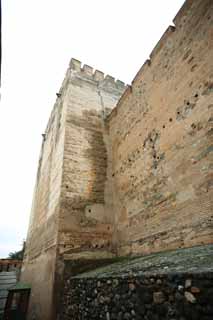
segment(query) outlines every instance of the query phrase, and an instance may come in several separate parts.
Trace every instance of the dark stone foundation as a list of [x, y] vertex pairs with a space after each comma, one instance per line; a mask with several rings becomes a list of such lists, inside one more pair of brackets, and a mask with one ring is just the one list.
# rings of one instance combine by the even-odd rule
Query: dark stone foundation
[[[64, 289], [61, 302], [59, 320], [65, 320], [101, 319], [108, 320], [177, 320], [213, 320], [213, 271], [212, 267], [213, 261], [212, 254], [213, 246], [206, 246], [147, 256], [120, 262], [73, 277], [67, 277], [64, 282]], [[181, 260], [183, 268], [186, 262], [185, 271], [179, 271]]]
[[59, 318], [65, 320], [71, 319], [80, 320], [87, 319], [126, 320], [130, 319], [145, 320], [164, 320], [168, 319], [173, 320], [213, 320], [213, 273], [209, 274], [171, 274], [160, 276], [152, 275], [143, 277], [113, 278], [102, 279], [97, 281], [96, 279], [78, 279], [68, 280], [65, 286], [62, 310]]

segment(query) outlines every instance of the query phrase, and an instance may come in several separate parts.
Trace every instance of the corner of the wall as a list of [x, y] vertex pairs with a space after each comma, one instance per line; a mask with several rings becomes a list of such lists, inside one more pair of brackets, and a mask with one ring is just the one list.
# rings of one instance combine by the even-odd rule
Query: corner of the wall
[[110, 122], [112, 118], [116, 116], [119, 109], [121, 105], [127, 97], [129, 97], [132, 92], [132, 87], [131, 85], [127, 85], [126, 84], [125, 89], [123, 93], [117, 103], [115, 107], [111, 112], [106, 119], [106, 123], [109, 123]]
[[70, 69], [77, 71], [81, 71], [81, 61], [78, 60], [74, 58], [72, 58], [69, 64]]

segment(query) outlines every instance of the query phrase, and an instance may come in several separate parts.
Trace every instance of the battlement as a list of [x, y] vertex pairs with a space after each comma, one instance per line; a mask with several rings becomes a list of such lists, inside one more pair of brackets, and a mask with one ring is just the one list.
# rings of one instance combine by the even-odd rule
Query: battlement
[[[178, 12], [173, 20], [174, 25], [169, 25], [166, 30], [153, 49], [148, 58], [141, 67], [132, 81], [130, 86], [126, 86], [126, 90], [123, 93], [118, 102], [116, 106], [106, 120], [108, 121], [116, 115], [118, 110], [123, 103], [123, 101], [129, 97], [134, 89], [134, 86], [137, 86], [137, 82], [141, 80], [141, 77], [145, 77], [146, 72], [150, 73], [150, 68], [152, 68], [154, 61], [158, 56], [161, 52], [161, 50], [169, 50], [175, 47], [175, 33], [181, 33], [186, 30], [187, 24], [189, 27], [194, 19], [194, 13], [197, 12], [196, 17], [201, 17], [205, 15], [209, 8], [212, 4], [212, 0], [195, 0], [197, 1], [190, 0], [186, 0]], [[207, 18], [210, 19], [210, 16]]]
[[74, 58], [72, 58], [69, 65], [70, 70], [71, 70], [79, 74], [80, 74], [81, 77], [86, 77], [84, 78], [88, 79], [101, 83], [109, 85], [121, 91], [122, 91], [126, 88], [126, 84], [122, 81], [118, 79], [117, 80], [113, 77], [110, 75], [105, 75], [103, 71], [97, 70], [90, 66], [86, 64], [82, 64], [82, 62]]
[[189, 12], [191, 9], [194, 1], [194, 5], [196, 3], [197, 6], [198, 2], [201, 2], [202, 0], [197, 1], [189, 0], [188, 0], [184, 2], [184, 3], [178, 12], [173, 20], [173, 24], [174, 22], [175, 26], [180, 25], [180, 24], [183, 19], [185, 20], [186, 16], [190, 15], [189, 14]]

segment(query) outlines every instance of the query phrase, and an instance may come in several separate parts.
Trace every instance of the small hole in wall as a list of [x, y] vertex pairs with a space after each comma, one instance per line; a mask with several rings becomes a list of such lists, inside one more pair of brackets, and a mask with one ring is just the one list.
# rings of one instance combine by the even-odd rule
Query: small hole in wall
[[88, 209], [88, 212], [91, 212], [91, 209]]
[[156, 155], [153, 155], [154, 160], [156, 157]]
[[110, 229], [109, 225], [107, 229], [110, 230]]
[[194, 96], [196, 99], [198, 96], [197, 92]]
[[171, 122], [174, 120], [171, 118], [168, 120]]
[[190, 102], [188, 100], [186, 104], [189, 105], [190, 105]]
[[157, 159], [159, 160], [160, 158], [158, 155]]
[[180, 114], [179, 110], [177, 113], [178, 114]]
[[165, 128], [165, 125], [163, 125], [163, 128]]
[[64, 245], [64, 248], [66, 248], [66, 245]]
[[152, 142], [152, 138], [150, 138], [150, 142]]
[[70, 186], [66, 185], [66, 189], [70, 188], [68, 187]]

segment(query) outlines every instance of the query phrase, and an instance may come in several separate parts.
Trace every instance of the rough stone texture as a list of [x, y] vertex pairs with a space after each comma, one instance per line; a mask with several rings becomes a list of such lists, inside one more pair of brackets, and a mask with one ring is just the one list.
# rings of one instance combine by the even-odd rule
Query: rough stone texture
[[[105, 188], [106, 181], [107, 155], [106, 148], [107, 142], [107, 138], [105, 134], [104, 120], [107, 115], [116, 104], [124, 90], [124, 84], [117, 82], [109, 75], [104, 78], [102, 73], [96, 71], [94, 75], [92, 69], [87, 66], [81, 70], [79, 65], [74, 64], [70, 77], [68, 89], [65, 101], [66, 109], [66, 122], [64, 152], [63, 173], [61, 191], [61, 208], [59, 226], [59, 252], [74, 258], [80, 252], [84, 251], [87, 258], [89, 252], [95, 251], [96, 257], [99, 253], [102, 257], [104, 252], [108, 253], [111, 242], [113, 217], [110, 206], [110, 199], [111, 195]], [[109, 200], [106, 204], [105, 197]], [[98, 74], [98, 82], [96, 79]]]
[[[112, 211], [105, 206], [104, 196], [110, 199], [109, 192], [105, 190], [107, 161], [104, 122], [105, 118], [116, 104], [125, 88], [123, 83], [98, 71], [93, 72], [92, 68], [85, 65], [82, 69], [79, 61], [72, 59], [61, 89], [59, 93], [46, 130], [43, 136], [43, 140], [32, 209], [24, 259], [21, 280], [32, 283], [32, 292], [29, 311], [29, 319], [53, 319], [57, 305], [57, 299], [60, 294], [60, 284], [64, 269], [64, 259], [77, 259], [81, 258], [94, 259], [104, 259], [113, 256], [110, 250], [112, 227]], [[107, 204], [110, 208], [110, 200]]]
[[[132, 259], [131, 261], [124, 261], [71, 278], [67, 277], [64, 284], [64, 291], [61, 299], [60, 320], [81, 320], [100, 319], [123, 320], [127, 319], [136, 320], [210, 320], [213, 316], [213, 261], [212, 256], [213, 250], [213, 246], [207, 246], [189, 249], [184, 249], [176, 251], [164, 253], [164, 263], [160, 254], [155, 254], [141, 258]], [[203, 261], [204, 268], [201, 272], [197, 262], [199, 258]], [[185, 271], [180, 271], [178, 266], [181, 261]], [[185, 283], [190, 280], [191, 284], [188, 288], [184, 288]], [[194, 287], [200, 288], [198, 292], [193, 292]], [[165, 270], [165, 263], [167, 267]]]
[[111, 152], [111, 165], [108, 169], [112, 178], [114, 204], [115, 226], [113, 238], [118, 247], [118, 253], [122, 255], [167, 250], [173, 248], [192, 246], [204, 243], [213, 243], [212, 162], [212, 131], [213, 81], [213, 61], [212, 57], [213, 49], [213, 2], [208, 0], [197, 0], [186, 2], [174, 21], [176, 27], [169, 27], [151, 54], [150, 60], [145, 63], [134, 79], [131, 86], [124, 94], [110, 116], [108, 122]]
[[[169, 27], [133, 81], [131, 86], [125, 88], [124, 84], [86, 65], [82, 67], [78, 60], [72, 59], [64, 81], [60, 90], [43, 139], [31, 216], [22, 271], [22, 280], [32, 284], [29, 319], [53, 320], [57, 311], [62, 289], [61, 284], [68, 268], [72, 275], [106, 263], [118, 256], [141, 254], [211, 243], [213, 242], [212, 167], [212, 159], [213, 61], [212, 57], [213, 47], [213, 2], [209, 0], [188, 0], [174, 19], [175, 27]], [[155, 301], [168, 302], [165, 292], [157, 290], [154, 296]], [[186, 295], [188, 300], [200, 293], [195, 288], [201, 288], [193, 283], [194, 291]], [[122, 317], [126, 319], [135, 317], [131, 310], [126, 310]], [[180, 282], [178, 291], [182, 292], [189, 291], [184, 282]], [[107, 310], [104, 318], [110, 319], [111, 315]], [[198, 260], [203, 269], [203, 261]]]
[[[43, 140], [40, 157], [36, 183], [28, 233], [26, 244], [25, 253], [22, 269], [21, 280], [25, 282], [30, 282], [33, 288], [30, 301], [29, 315], [29, 319], [47, 319], [51, 317], [52, 303], [52, 294], [54, 285], [55, 273], [55, 266], [57, 242], [58, 220], [60, 201], [61, 185], [63, 161], [64, 138], [65, 132], [65, 111], [63, 107], [63, 98], [57, 100], [49, 120], [45, 134], [43, 136]], [[66, 89], [67, 80], [66, 78], [61, 90], [63, 94]]]

